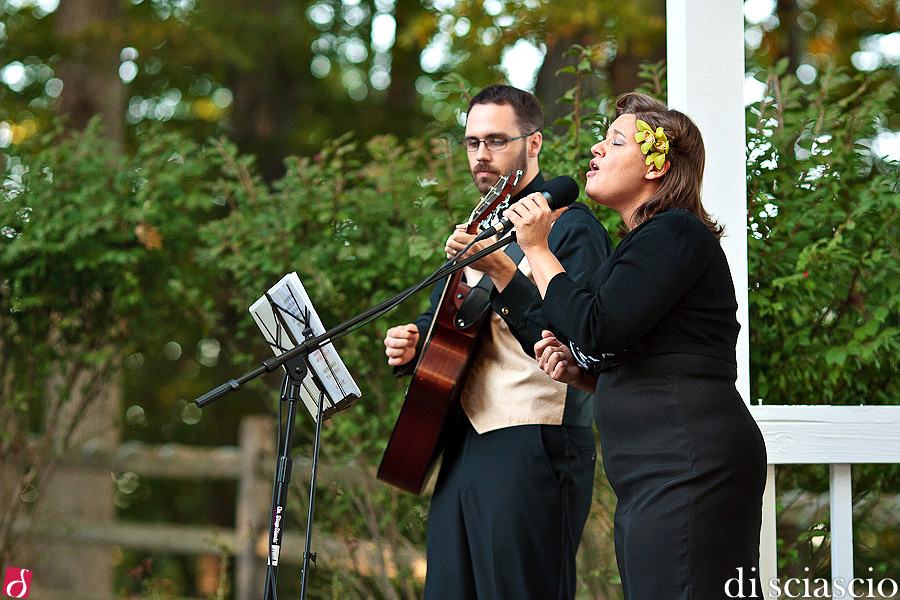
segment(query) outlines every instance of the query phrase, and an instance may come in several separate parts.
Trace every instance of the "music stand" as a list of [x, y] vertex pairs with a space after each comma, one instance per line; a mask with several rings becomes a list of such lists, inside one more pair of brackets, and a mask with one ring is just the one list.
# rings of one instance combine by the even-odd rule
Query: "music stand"
[[[362, 394], [330, 342], [312, 351], [287, 358], [283, 365], [286, 371], [281, 390], [281, 402], [288, 401], [288, 416], [283, 440], [279, 429], [279, 453], [273, 485], [273, 496], [270, 517], [269, 547], [265, 593], [266, 600], [274, 600], [277, 596], [276, 587], [288, 487], [291, 476], [292, 462], [291, 455], [297, 403], [302, 401], [315, 421], [316, 425], [312, 462], [306, 536], [301, 582], [301, 600], [306, 598], [310, 562], [315, 562], [316, 556], [310, 549], [322, 421], [348, 407]], [[276, 356], [300, 345], [325, 331], [296, 273], [287, 275], [251, 306], [250, 311]]]
[[[513, 241], [514, 234], [462, 260], [455, 256], [424, 280], [383, 302], [326, 331], [322, 325], [295, 272], [287, 275], [251, 306], [250, 311], [276, 356], [264, 361], [257, 367], [208, 391], [194, 400], [195, 405], [202, 408], [239, 389], [251, 380], [282, 367], [288, 373], [281, 388], [288, 391], [281, 397], [289, 401], [289, 421], [284, 444], [279, 443], [282, 448], [273, 485], [273, 506], [271, 514], [270, 549], [265, 598], [274, 600], [284, 502], [291, 469], [290, 449], [292, 444], [295, 407], [298, 399], [302, 399], [317, 425], [311, 483], [306, 545], [301, 591], [305, 597], [309, 560], [314, 558], [309, 549], [321, 422], [336, 412], [347, 407], [362, 394], [332, 346], [332, 342], [389, 311], [411, 295]], [[307, 368], [310, 355], [318, 359], [312, 363], [313, 369]], [[300, 394], [318, 390], [318, 397]], [[273, 553], [271, 542], [277, 539], [279, 544]], [[276, 538], [276, 516], [281, 516]], [[277, 504], [280, 499], [281, 512], [276, 515]], [[312, 386], [305, 385], [308, 377], [312, 377]], [[291, 291], [279, 293], [279, 286]], [[319, 349], [329, 353], [323, 357]], [[296, 344], [288, 349], [286, 343]], [[270, 563], [274, 553], [275, 565]], [[301, 311], [300, 305], [309, 309]]]

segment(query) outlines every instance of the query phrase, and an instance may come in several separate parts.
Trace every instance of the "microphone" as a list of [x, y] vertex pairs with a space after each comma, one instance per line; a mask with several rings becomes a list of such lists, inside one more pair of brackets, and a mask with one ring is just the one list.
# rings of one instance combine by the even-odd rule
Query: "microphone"
[[[548, 205], [551, 210], [555, 210], [571, 204], [577, 199], [579, 192], [579, 188], [576, 182], [572, 177], [566, 176], [558, 176], [544, 183], [541, 189], [541, 194], [547, 199]], [[481, 232], [473, 241], [479, 241], [497, 234], [501, 235], [514, 227], [508, 218], [503, 217], [497, 225], [489, 228]]]

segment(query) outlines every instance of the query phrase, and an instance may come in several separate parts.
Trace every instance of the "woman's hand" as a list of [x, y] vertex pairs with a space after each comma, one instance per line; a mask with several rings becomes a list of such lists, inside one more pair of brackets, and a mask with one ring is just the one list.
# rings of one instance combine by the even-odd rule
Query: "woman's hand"
[[596, 390], [596, 376], [583, 370], [577, 363], [570, 349], [559, 341], [550, 331], [544, 330], [540, 341], [536, 343], [534, 347], [535, 355], [541, 369], [553, 379], [592, 393]]
[[544, 298], [550, 280], [557, 274], [566, 271], [550, 250], [547, 239], [552, 225], [569, 207], [564, 207], [555, 211], [551, 211], [544, 196], [538, 192], [527, 196], [505, 210], [503, 214], [515, 226], [517, 241], [527, 258], [532, 271], [532, 276], [542, 298]]
[[534, 248], [546, 248], [548, 236], [552, 225], [568, 207], [564, 207], [552, 212], [545, 197], [539, 193], [533, 193], [520, 200], [504, 211], [503, 216], [509, 219], [515, 227], [518, 245], [527, 253]]

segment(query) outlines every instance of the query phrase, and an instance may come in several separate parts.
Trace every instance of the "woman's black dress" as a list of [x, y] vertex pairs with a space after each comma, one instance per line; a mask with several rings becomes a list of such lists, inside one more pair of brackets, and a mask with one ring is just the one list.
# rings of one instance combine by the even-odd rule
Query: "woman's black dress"
[[735, 345], [739, 326], [735, 317], [737, 307], [730, 272], [719, 242], [697, 217], [675, 208], [655, 216], [634, 229], [621, 242], [584, 289], [579, 287], [565, 274], [556, 275], [548, 286], [543, 311], [559, 338], [569, 342], [581, 362], [598, 372], [595, 412], [605, 470], [618, 499], [615, 520], [616, 555], [626, 600], [700, 600], [726, 598], [725, 583], [742, 575], [746, 591], [758, 577], [759, 536], [766, 465], [765, 446], [758, 428], [735, 388], [736, 370]]

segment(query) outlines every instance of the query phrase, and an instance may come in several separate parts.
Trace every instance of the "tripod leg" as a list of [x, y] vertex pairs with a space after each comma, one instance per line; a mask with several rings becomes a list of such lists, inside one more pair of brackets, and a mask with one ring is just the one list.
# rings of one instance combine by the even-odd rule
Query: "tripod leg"
[[323, 417], [323, 404], [325, 397], [324, 391], [320, 391], [318, 403], [318, 410], [311, 471], [309, 504], [305, 546], [303, 557], [303, 564], [301, 582], [301, 589], [300, 600], [305, 600], [307, 591], [308, 577], [310, 562], [315, 563], [316, 557], [315, 553], [310, 553], [312, 522], [313, 524], [318, 461], [320, 444], [321, 430], [321, 425]]
[[291, 456], [296, 415], [296, 409], [299, 399], [299, 390], [296, 384], [286, 378], [283, 388], [282, 401], [288, 400], [288, 413], [285, 436], [280, 449], [273, 487], [273, 497], [271, 513], [271, 526], [269, 538], [270, 545], [269, 550], [267, 573], [264, 600], [277, 600], [276, 586], [279, 561], [284, 528], [284, 521], [289, 483], [291, 479], [292, 467], [292, 460]]

